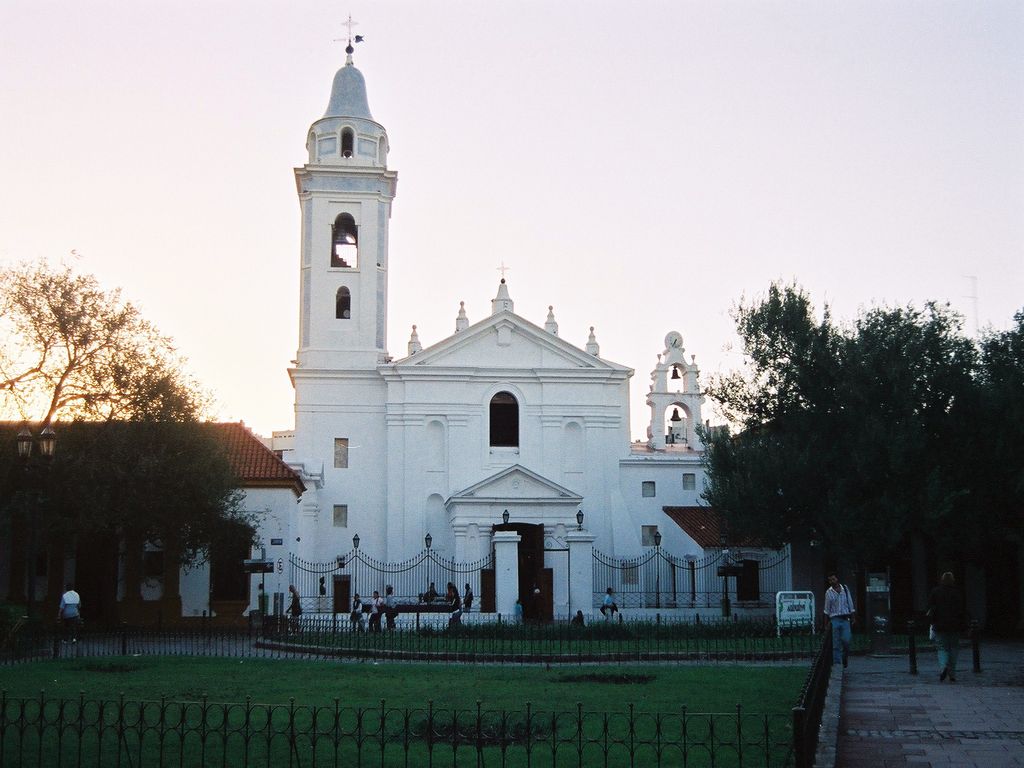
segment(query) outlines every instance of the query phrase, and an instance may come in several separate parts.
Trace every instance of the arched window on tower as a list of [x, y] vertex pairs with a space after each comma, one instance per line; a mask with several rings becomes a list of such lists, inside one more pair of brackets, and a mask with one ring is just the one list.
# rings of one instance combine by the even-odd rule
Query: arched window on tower
[[336, 296], [336, 319], [350, 319], [351, 315], [351, 293], [348, 287], [343, 286], [338, 289]]
[[507, 392], [499, 392], [493, 396], [490, 402], [489, 411], [490, 420], [489, 443], [491, 447], [519, 447], [519, 421], [518, 404], [514, 396]]
[[352, 268], [357, 267], [358, 245], [358, 232], [354, 219], [348, 212], [338, 215], [332, 227], [331, 267]]
[[354, 152], [354, 131], [350, 128], [346, 127], [342, 131], [341, 137], [342, 149], [341, 153], [343, 157], [348, 158], [352, 157]]

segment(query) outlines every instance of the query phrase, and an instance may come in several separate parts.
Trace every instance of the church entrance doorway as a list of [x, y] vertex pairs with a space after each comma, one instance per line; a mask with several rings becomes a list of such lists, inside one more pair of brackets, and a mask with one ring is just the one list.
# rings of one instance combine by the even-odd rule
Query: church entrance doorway
[[538, 622], [552, 621], [553, 617], [553, 569], [544, 567], [544, 524], [507, 523], [493, 526], [495, 531], [514, 531], [520, 535], [521, 539], [518, 546], [518, 595], [523, 608], [523, 621]]

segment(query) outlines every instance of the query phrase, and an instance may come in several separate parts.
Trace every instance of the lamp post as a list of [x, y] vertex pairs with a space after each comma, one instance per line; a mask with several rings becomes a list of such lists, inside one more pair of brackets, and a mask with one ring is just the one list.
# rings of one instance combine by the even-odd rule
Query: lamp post
[[576, 519], [578, 527], [578, 531], [581, 531], [583, 523], [584, 517], [584, 513], [582, 509], [579, 509], [576, 514]]
[[[44, 459], [48, 467], [54, 455], [56, 447], [56, 434], [51, 425], [47, 425], [40, 433], [38, 438], [34, 438], [31, 432], [27, 427], [23, 427], [19, 432], [16, 439], [18, 455], [27, 474], [34, 443], [38, 440], [40, 454]], [[27, 613], [29, 619], [33, 619], [36, 588], [35, 582], [37, 566], [36, 560], [37, 554], [38, 514], [32, 514], [30, 525], [30, 537], [28, 559], [28, 580]]]
[[352, 541], [354, 550], [359, 550], [360, 538], [358, 534], [354, 534]]
[[508, 509], [505, 509], [502, 514], [502, 518], [503, 524], [507, 525], [509, 521], [510, 517], [510, 513], [509, 513]]
[[425, 547], [429, 551], [432, 545], [432, 537], [430, 533], [427, 533], [424, 538]]

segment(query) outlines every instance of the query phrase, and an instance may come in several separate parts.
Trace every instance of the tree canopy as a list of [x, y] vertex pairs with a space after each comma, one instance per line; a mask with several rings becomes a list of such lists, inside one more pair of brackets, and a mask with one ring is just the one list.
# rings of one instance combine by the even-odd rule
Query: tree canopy
[[47, 424], [56, 418], [182, 420], [192, 419], [201, 415], [209, 399], [187, 374], [170, 339], [159, 332], [133, 304], [122, 299], [119, 289], [104, 290], [93, 275], [76, 275], [69, 267], [53, 268], [42, 262], [0, 269], [0, 408], [5, 414]]
[[103, 289], [93, 275], [77, 275], [69, 268], [25, 264], [0, 271], [0, 413], [36, 423], [32, 431], [55, 423], [59, 446], [51, 462], [17, 460], [15, 450], [16, 420], [0, 425], [4, 440], [0, 448], [0, 521], [10, 537], [13, 579], [25, 572], [23, 540], [34, 526], [55, 551], [77, 542], [80, 557], [92, 542], [123, 544], [140, 555], [144, 543], [159, 543], [176, 562], [191, 562], [219, 539], [249, 529], [240, 508], [238, 481], [213, 428], [200, 422], [209, 398], [186, 372], [171, 340], [159, 332], [118, 290]]
[[[1020, 537], [1019, 516], [1022, 480], [1019, 460], [1007, 462], [1007, 457], [1024, 455], [1020, 439], [1023, 422], [1020, 399], [1024, 375], [1024, 313], [1017, 316], [1014, 331], [988, 336], [979, 346], [963, 335], [960, 318], [947, 306], [931, 303], [923, 307], [875, 308], [863, 312], [849, 328], [836, 325], [826, 307], [819, 320], [809, 296], [797, 286], [772, 285], [764, 299], [738, 305], [734, 316], [746, 357], [745, 369], [712, 380], [708, 389], [737, 429], [708, 435], [706, 499], [739, 531], [776, 541], [818, 540], [831, 552], [864, 564], [899, 553], [910, 535], [923, 535], [940, 549], [979, 558], [993, 537]], [[994, 519], [991, 513], [998, 497], [1007, 513]]]

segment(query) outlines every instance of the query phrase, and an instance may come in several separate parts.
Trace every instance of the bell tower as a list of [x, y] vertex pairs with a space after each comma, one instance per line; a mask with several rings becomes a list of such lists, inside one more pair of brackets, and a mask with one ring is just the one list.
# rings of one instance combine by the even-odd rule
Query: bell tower
[[658, 363], [651, 375], [651, 387], [646, 401], [651, 410], [651, 424], [648, 430], [649, 445], [653, 450], [700, 451], [704, 448], [696, 429], [701, 422], [701, 406], [704, 400], [698, 383], [699, 371], [694, 356], [688, 364], [684, 355], [683, 338], [678, 332], [672, 331], [665, 337], [665, 350], [658, 357]]
[[388, 227], [398, 174], [387, 169], [388, 139], [384, 127], [371, 118], [363, 74], [353, 65], [353, 45], [349, 38], [344, 66], [336, 72], [326, 113], [311, 125], [307, 137], [308, 162], [294, 171], [301, 213], [300, 324], [297, 369], [374, 369], [386, 359], [387, 312]]

